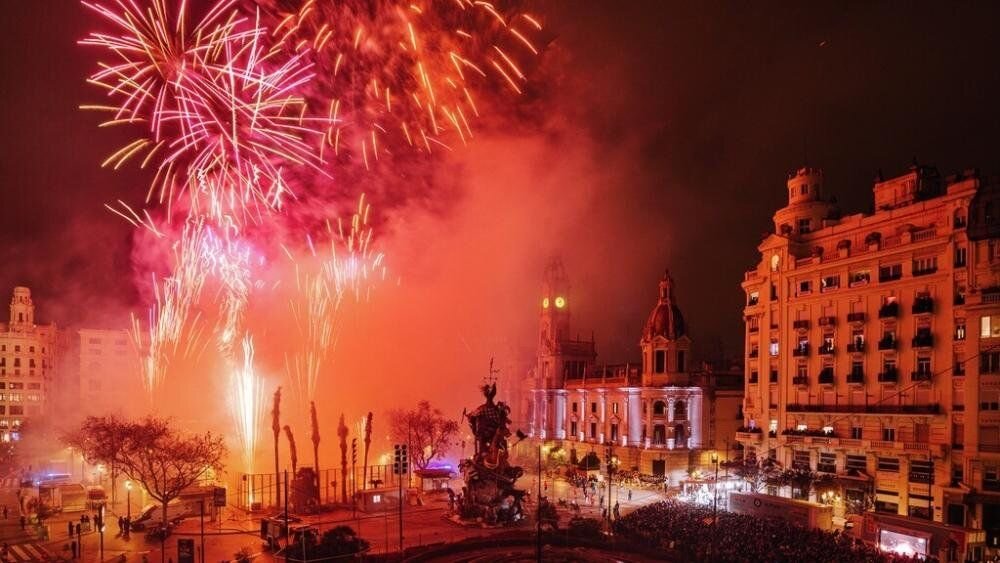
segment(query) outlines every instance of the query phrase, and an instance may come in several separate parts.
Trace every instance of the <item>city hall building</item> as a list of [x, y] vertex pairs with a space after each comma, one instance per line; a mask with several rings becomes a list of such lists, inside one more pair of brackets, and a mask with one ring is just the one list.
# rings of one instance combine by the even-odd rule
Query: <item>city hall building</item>
[[645, 324], [640, 341], [641, 361], [631, 364], [599, 365], [594, 341], [571, 338], [569, 285], [562, 264], [554, 263], [547, 268], [540, 302], [540, 325], [537, 362], [530, 379], [534, 387], [528, 394], [529, 435], [538, 442], [567, 449], [579, 460], [592, 451], [604, 462], [607, 446], [612, 444], [621, 468], [670, 478], [675, 485], [690, 469], [710, 463], [698, 455], [716, 451], [720, 459], [726, 459], [734, 432], [741, 423], [742, 377], [739, 368], [718, 372], [692, 369], [691, 340], [674, 294], [674, 283], [668, 273], [659, 283], [657, 301]]
[[[774, 229], [759, 245], [760, 263], [744, 275], [746, 371], [743, 431], [737, 434], [748, 456], [769, 456], [787, 467], [835, 475], [845, 499], [860, 500], [866, 496], [876, 515], [894, 515], [897, 528], [930, 530], [930, 543], [995, 543], [1000, 527], [1000, 234], [1000, 201], [996, 184], [988, 185], [972, 172], [943, 179], [932, 167], [914, 165], [905, 175], [874, 182], [874, 213], [842, 216], [826, 196], [822, 170], [799, 168], [787, 178], [788, 204], [773, 215]], [[793, 497], [808, 498], [809, 491], [792, 491]]]

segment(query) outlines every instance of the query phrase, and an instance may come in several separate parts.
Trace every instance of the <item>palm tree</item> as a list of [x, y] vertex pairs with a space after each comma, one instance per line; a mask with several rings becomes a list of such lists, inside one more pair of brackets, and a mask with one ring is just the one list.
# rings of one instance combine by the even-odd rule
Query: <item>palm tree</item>
[[281, 481], [279, 459], [279, 441], [281, 429], [280, 418], [281, 387], [279, 386], [275, 392], [273, 397], [272, 418], [272, 428], [274, 439], [274, 450], [275, 472], [276, 481], [275, 482], [277, 492], [278, 490], [277, 501], [277, 505], [281, 506], [281, 492], [280, 483]]
[[297, 450], [295, 440], [290, 426], [286, 425], [285, 424], [284, 429], [289, 445], [292, 468], [292, 476], [295, 477], [297, 473]]
[[366, 490], [368, 479], [367, 475], [368, 465], [368, 457], [371, 441], [373, 414], [372, 412], [368, 412], [364, 426], [364, 458], [363, 481], [363, 489]]
[[347, 502], [347, 439], [349, 431], [343, 414], [341, 414], [338, 427], [338, 436], [340, 440], [340, 447], [342, 455], [341, 462], [342, 469], [341, 476], [341, 496], [343, 504]]
[[315, 482], [318, 492], [319, 482], [319, 473], [320, 469], [318, 459], [318, 450], [320, 439], [319, 427], [315, 403], [311, 401], [310, 404], [311, 428], [311, 439], [313, 444], [314, 456], [315, 478]]

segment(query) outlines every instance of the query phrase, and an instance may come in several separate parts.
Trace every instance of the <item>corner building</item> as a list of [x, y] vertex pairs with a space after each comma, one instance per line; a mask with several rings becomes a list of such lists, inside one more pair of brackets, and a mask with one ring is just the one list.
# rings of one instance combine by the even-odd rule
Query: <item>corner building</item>
[[732, 435], [741, 421], [742, 379], [738, 367], [734, 373], [691, 370], [691, 340], [674, 294], [674, 283], [668, 273], [659, 283], [657, 301], [645, 324], [640, 341], [641, 363], [599, 365], [594, 341], [571, 338], [569, 283], [560, 263], [552, 263], [546, 271], [542, 292], [537, 363], [532, 378], [534, 388], [529, 393], [530, 435], [535, 441], [572, 450], [579, 460], [592, 451], [604, 462], [607, 446], [611, 444], [623, 470], [633, 469], [652, 475], [669, 477], [674, 484], [693, 466], [709, 464], [699, 455], [716, 448], [723, 459]]
[[[901, 525], [926, 522], [986, 531], [969, 540], [995, 544], [1000, 526], [1000, 409], [1000, 203], [995, 186], [987, 187], [974, 171], [942, 179], [934, 168], [914, 165], [906, 174], [890, 179], [877, 178], [874, 185], [874, 213], [842, 216], [826, 197], [822, 170], [801, 167], [787, 177], [788, 204], [774, 213], [774, 231], [759, 244], [760, 263], [744, 276], [746, 371], [744, 410], [745, 426], [737, 435], [747, 456], [770, 456], [788, 467], [836, 475], [844, 500], [863, 500], [877, 513], [902, 516]], [[792, 497], [808, 498], [809, 492], [792, 490]]]

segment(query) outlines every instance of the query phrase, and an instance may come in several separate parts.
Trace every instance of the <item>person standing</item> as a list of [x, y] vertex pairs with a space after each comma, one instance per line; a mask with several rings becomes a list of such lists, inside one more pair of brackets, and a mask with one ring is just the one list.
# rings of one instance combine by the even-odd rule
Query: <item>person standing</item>
[[74, 525], [72, 521], [67, 521], [68, 535], [72, 538], [74, 530]]
[[78, 548], [77, 543], [75, 540], [71, 542], [71, 547], [72, 557], [73, 559], [77, 559]]

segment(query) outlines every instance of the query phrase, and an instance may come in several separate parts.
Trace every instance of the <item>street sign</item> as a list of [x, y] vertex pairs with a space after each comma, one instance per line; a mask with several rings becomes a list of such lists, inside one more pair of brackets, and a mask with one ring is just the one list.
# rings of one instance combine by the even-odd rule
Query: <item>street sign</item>
[[178, 552], [178, 563], [195, 563], [195, 545], [193, 539], [181, 538], [177, 540]]
[[213, 495], [214, 505], [216, 507], [225, 507], [227, 503], [227, 489], [224, 487], [215, 487]]

